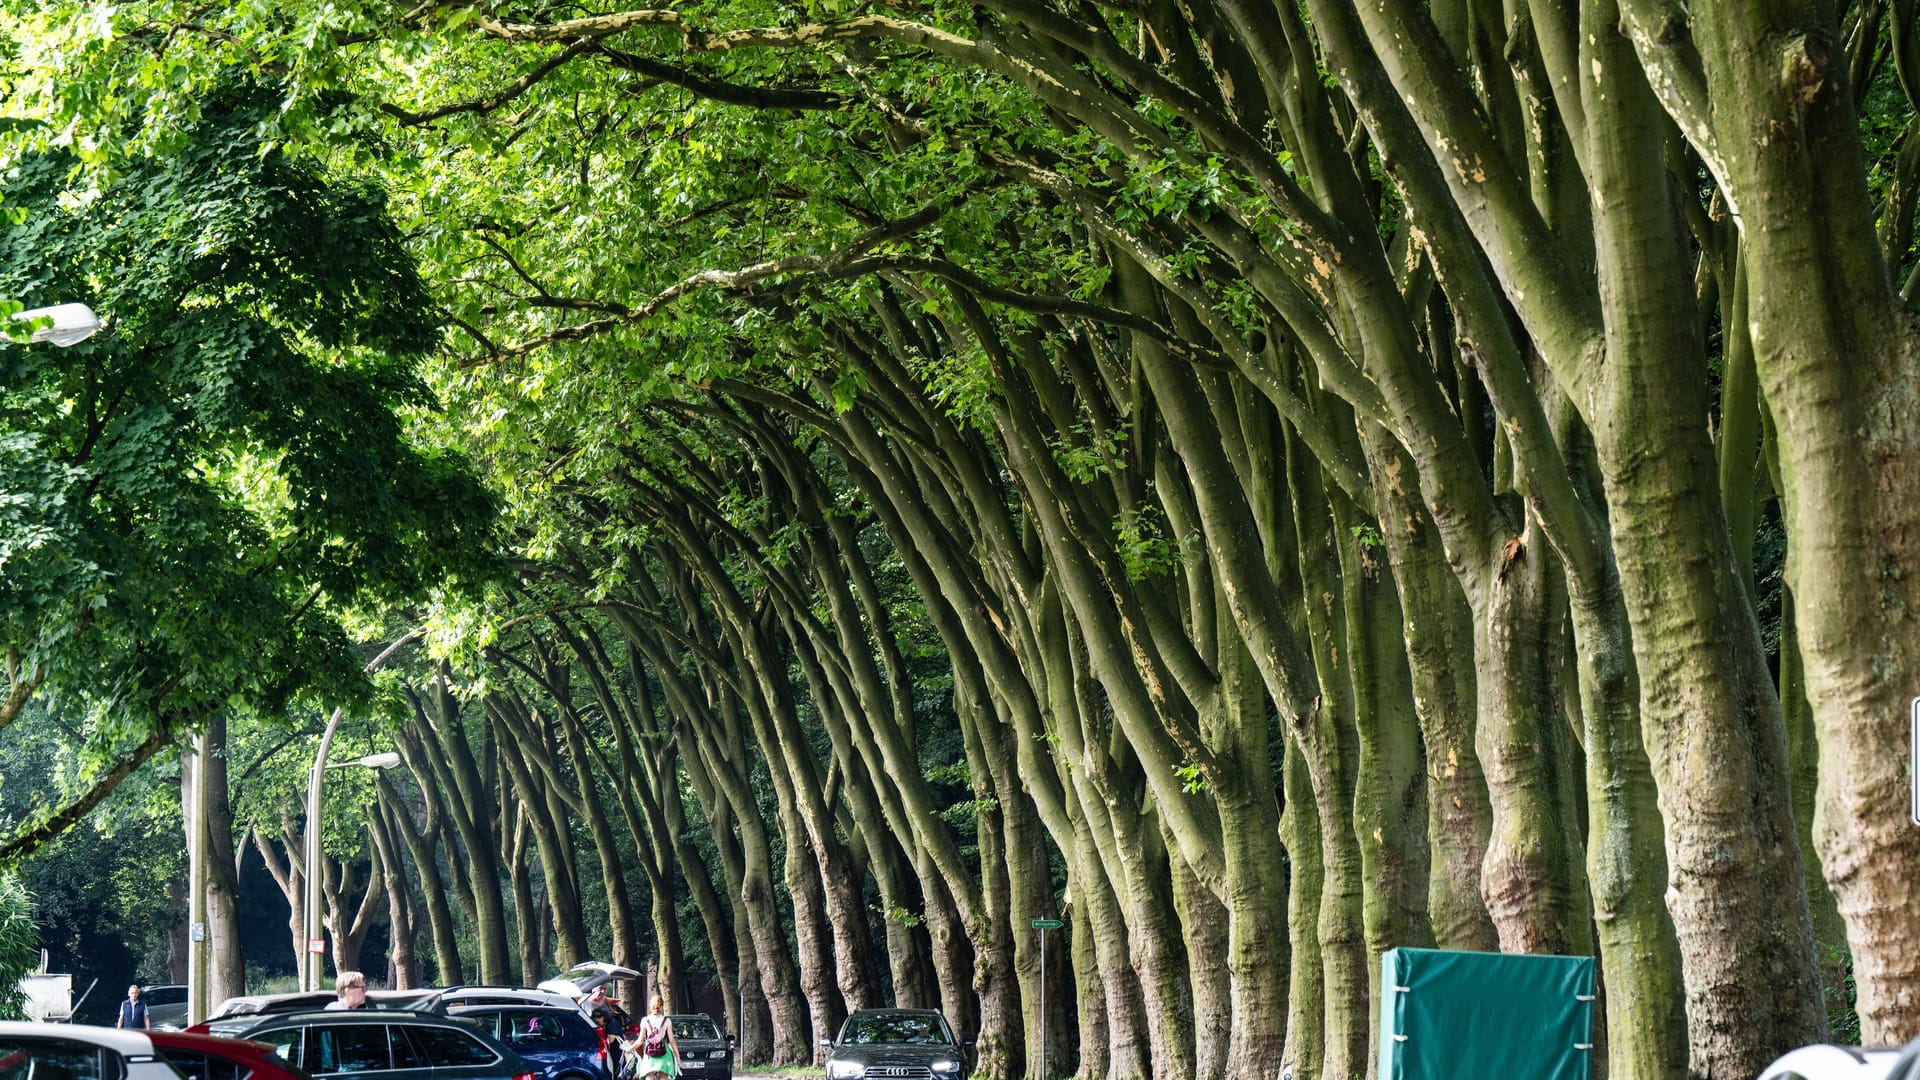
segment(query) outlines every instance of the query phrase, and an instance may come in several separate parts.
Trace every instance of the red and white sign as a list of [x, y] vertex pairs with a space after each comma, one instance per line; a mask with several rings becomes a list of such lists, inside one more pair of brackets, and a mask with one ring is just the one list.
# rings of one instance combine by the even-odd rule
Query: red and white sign
[[324, 954], [326, 951], [326, 940], [323, 938], [315, 938], [308, 941], [308, 951], [313, 954]]

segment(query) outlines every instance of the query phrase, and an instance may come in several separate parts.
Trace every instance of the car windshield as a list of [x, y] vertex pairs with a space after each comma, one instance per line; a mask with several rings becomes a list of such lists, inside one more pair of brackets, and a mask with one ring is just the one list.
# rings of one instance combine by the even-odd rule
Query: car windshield
[[943, 1025], [935, 1016], [923, 1014], [855, 1016], [849, 1019], [843, 1033], [842, 1043], [857, 1045], [886, 1044], [903, 1044], [922, 1045], [946, 1044], [950, 1041], [943, 1030]]
[[718, 1040], [720, 1036], [717, 1026], [711, 1019], [704, 1017], [675, 1017], [670, 1019], [676, 1038], [689, 1039], [707, 1039]]

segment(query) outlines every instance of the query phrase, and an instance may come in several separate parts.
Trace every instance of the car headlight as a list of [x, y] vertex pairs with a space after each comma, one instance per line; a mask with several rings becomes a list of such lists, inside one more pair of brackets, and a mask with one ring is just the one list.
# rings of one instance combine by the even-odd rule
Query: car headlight
[[960, 1066], [958, 1061], [951, 1059], [939, 1059], [931, 1062], [931, 1070], [935, 1072], [957, 1072]]
[[864, 1067], [860, 1062], [846, 1061], [831, 1061], [827, 1063], [826, 1073], [828, 1080], [861, 1080], [864, 1074]]

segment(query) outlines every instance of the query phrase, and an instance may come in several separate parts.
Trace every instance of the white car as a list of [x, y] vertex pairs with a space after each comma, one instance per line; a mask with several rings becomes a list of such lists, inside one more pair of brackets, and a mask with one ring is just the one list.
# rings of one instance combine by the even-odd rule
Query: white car
[[[1770, 1065], [1757, 1080], [1888, 1080], [1893, 1077], [1920, 1077], [1920, 1042], [1916, 1042], [1903, 1051], [1899, 1049], [1865, 1049], [1824, 1045], [1807, 1046], [1791, 1052]], [[1905, 1068], [1896, 1071], [1895, 1066], [1904, 1064]]]
[[596, 988], [618, 979], [632, 979], [641, 977], [639, 972], [616, 964], [598, 961], [588, 961], [574, 965], [564, 975], [541, 982], [538, 988], [582, 999]]
[[491, 1005], [534, 1005], [570, 1008], [587, 1015], [584, 1000], [571, 994], [540, 988], [464, 985], [446, 989], [439, 992], [439, 1001], [444, 1007]]
[[63, 1080], [181, 1080], [180, 1074], [156, 1053], [153, 1043], [144, 1033], [102, 1027], [12, 1021], [0, 1022], [0, 1077], [58, 1076]]

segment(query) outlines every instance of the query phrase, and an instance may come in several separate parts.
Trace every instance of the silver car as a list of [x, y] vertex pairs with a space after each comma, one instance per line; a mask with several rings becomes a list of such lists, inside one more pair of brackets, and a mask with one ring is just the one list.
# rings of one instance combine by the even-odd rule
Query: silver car
[[57, 1077], [61, 1080], [181, 1080], [180, 1074], [157, 1054], [150, 1038], [142, 1032], [90, 1026], [9, 1021], [0, 1023], [0, 1080], [24, 1080]]
[[1800, 1048], [1782, 1057], [1767, 1068], [1757, 1080], [1920, 1080], [1920, 1039], [1904, 1049], [1866, 1049], [1828, 1045], [1817, 1045]]
[[188, 1001], [189, 987], [177, 984], [143, 986], [142, 1000], [146, 1003], [149, 1021], [153, 1029], [173, 1031], [182, 1030], [188, 1026]]

